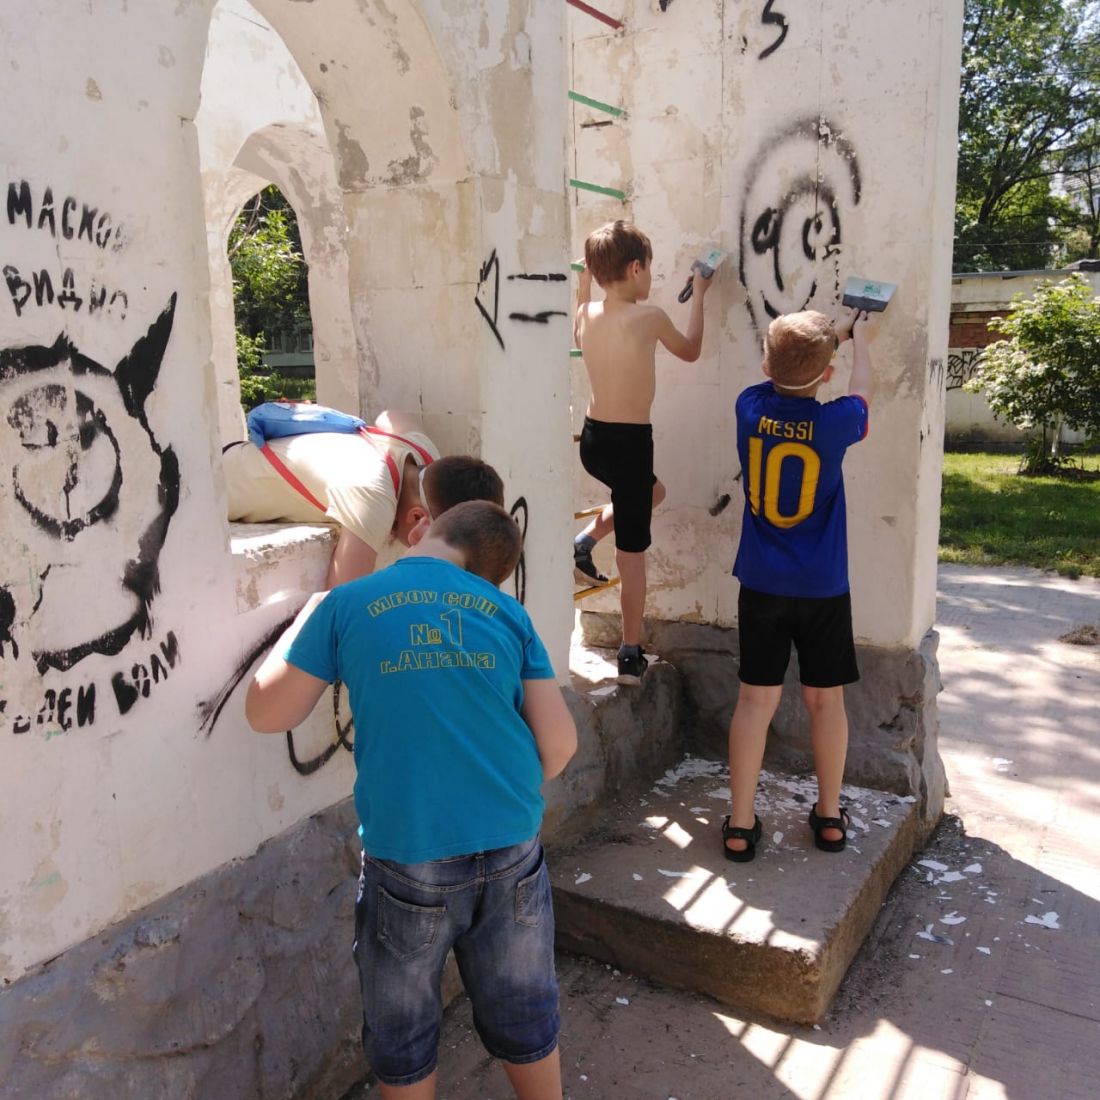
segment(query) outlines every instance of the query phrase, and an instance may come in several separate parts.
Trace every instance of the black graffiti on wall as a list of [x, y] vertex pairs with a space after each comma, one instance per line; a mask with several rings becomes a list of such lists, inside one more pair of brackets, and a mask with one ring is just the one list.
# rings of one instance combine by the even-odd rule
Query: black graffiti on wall
[[[230, 698], [251, 670], [271, 649], [297, 616], [291, 615], [279, 622], [245, 653], [225, 682], [213, 696], [198, 705], [199, 728], [209, 737], [220, 718]], [[333, 686], [332, 700], [334, 740], [312, 756], [300, 757], [293, 730], [285, 731], [288, 760], [300, 775], [309, 776], [321, 769], [341, 747], [350, 753], [354, 747], [354, 725], [350, 714], [345, 714], [346, 690], [339, 680]]]
[[[6, 214], [9, 227], [45, 234], [58, 241], [82, 242], [99, 250], [117, 252], [125, 245], [125, 238], [110, 213], [68, 195], [57, 202], [49, 185], [38, 195], [27, 180], [9, 182], [6, 201]], [[89, 316], [99, 314], [125, 320], [130, 299], [124, 290], [106, 287], [94, 277], [79, 283], [73, 268], [21, 267], [6, 261], [0, 267], [15, 315], [20, 318], [29, 306], [42, 307], [52, 306], [75, 313], [85, 310]]]
[[525, 544], [528, 525], [529, 511], [525, 497], [521, 496], [515, 502], [510, 509], [510, 513], [520, 527], [522, 543], [521, 553], [514, 572], [513, 579], [516, 597], [521, 604], [525, 604], [527, 579], [525, 555]]
[[273, 627], [245, 653], [221, 687], [208, 699], [198, 703], [199, 729], [209, 736], [212, 732], [232, 694], [242, 682], [249, 671], [272, 647], [279, 638], [292, 623], [296, 617], [296, 613], [285, 618]]
[[772, 135], [753, 159], [744, 191], [739, 228], [739, 274], [755, 329], [761, 334], [770, 320], [782, 314], [807, 308], [826, 293], [831, 306], [840, 299], [840, 258], [848, 216], [861, 201], [862, 182], [859, 164], [853, 145], [824, 115], [799, 119]]
[[0, 349], [0, 397], [7, 414], [0, 420], [0, 452], [5, 482], [0, 488], [0, 541], [9, 564], [21, 559], [25, 576], [0, 576], [0, 660], [19, 657], [21, 634], [35, 639], [28, 649], [40, 676], [50, 669], [66, 671], [91, 654], [117, 655], [136, 634], [148, 638], [153, 630], [151, 608], [160, 587], [159, 558], [180, 495], [180, 471], [175, 451], [158, 443], [146, 415], [146, 402], [154, 390], [173, 325], [176, 298], [173, 294], [167, 306], [111, 371], [86, 355], [63, 333], [51, 346], [35, 345]]
[[760, 22], [766, 26], [772, 25], [779, 28], [779, 33], [772, 43], [759, 54], [759, 59], [765, 59], [778, 50], [785, 40], [789, 29], [785, 15], [773, 10], [775, 0], [767, 0], [764, 6]]
[[554, 316], [568, 317], [568, 313], [563, 311], [546, 310], [548, 311], [541, 311], [535, 314], [530, 314], [519, 312], [514, 312], [509, 314], [509, 319], [516, 321], [530, 323], [547, 324], [550, 318]]
[[64, 268], [56, 282], [59, 288], [55, 293], [55, 280], [46, 268], [27, 272], [25, 276], [14, 264], [4, 264], [2, 272], [16, 317], [20, 317], [33, 298], [33, 304], [38, 307], [55, 305], [76, 313], [86, 304], [88, 315], [102, 314], [124, 320], [128, 309], [128, 297], [123, 290], [110, 290], [92, 279], [86, 287], [78, 288], [84, 292], [79, 294], [73, 268]]
[[7, 219], [10, 226], [15, 227], [21, 224], [47, 233], [56, 239], [85, 241], [103, 250], [119, 251], [124, 245], [124, 238], [120, 229], [108, 213], [68, 195], [56, 203], [52, 186], [46, 186], [41, 195], [36, 197], [29, 181], [9, 182], [6, 205]]
[[[477, 289], [475, 295], [475, 305], [501, 348], [505, 351], [505, 344], [500, 325], [501, 295], [501, 274], [500, 261], [494, 248], [479, 270]], [[518, 310], [508, 313], [508, 320], [519, 323], [547, 325], [552, 317], [568, 318], [569, 314], [564, 311], [551, 309], [530, 311]], [[507, 282], [551, 283], [566, 282], [567, 274], [559, 272], [533, 273], [521, 272], [507, 275]]]
[[947, 359], [946, 378], [946, 391], [961, 389], [965, 383], [974, 377], [980, 365], [984, 348], [963, 348], [949, 351]]
[[[35, 732], [44, 735], [46, 739], [94, 725], [102, 710], [97, 710], [97, 700], [101, 700], [107, 692], [100, 689], [95, 678], [75, 685], [71, 684], [59, 688], [49, 687], [44, 689], [37, 704], [23, 710], [9, 709], [8, 699], [0, 699], [0, 716], [14, 736]], [[155, 688], [166, 680], [180, 662], [180, 647], [174, 631], [168, 631], [165, 637], [140, 660], [133, 661], [108, 675], [109, 699], [113, 701], [118, 717], [124, 716], [142, 699], [147, 699]]]
[[475, 303], [479, 311], [488, 324], [501, 349], [506, 348], [498, 326], [500, 287], [500, 265], [494, 248], [489, 257], [479, 270], [478, 285], [475, 294]]
[[343, 698], [346, 694], [341, 680], [333, 683], [332, 703], [335, 740], [311, 758], [300, 759], [297, 754], [293, 731], [286, 730], [286, 740], [288, 756], [291, 764], [300, 775], [309, 776], [321, 769], [341, 747], [351, 754], [354, 750], [354, 723], [350, 715], [342, 721]]

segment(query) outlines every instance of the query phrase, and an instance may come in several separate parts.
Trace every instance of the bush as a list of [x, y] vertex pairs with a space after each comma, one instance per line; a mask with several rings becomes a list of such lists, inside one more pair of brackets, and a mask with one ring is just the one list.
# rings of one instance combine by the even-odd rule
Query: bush
[[1042, 282], [1031, 299], [1014, 299], [1015, 311], [1007, 318], [993, 318], [989, 327], [1007, 337], [988, 346], [974, 375], [963, 387], [970, 392], [983, 392], [995, 415], [1032, 434], [1020, 472], [1034, 474], [1059, 472], [1067, 461], [1061, 450], [1062, 426], [1085, 432], [1090, 438], [1100, 437], [1100, 298], [1095, 297], [1088, 282], [1078, 273], [1058, 283]]
[[238, 329], [236, 335], [238, 371], [240, 379], [241, 404], [246, 411], [266, 401], [282, 399], [316, 401], [316, 380], [312, 378], [293, 378], [274, 373], [263, 372], [262, 356], [266, 340], [264, 332], [250, 338]]

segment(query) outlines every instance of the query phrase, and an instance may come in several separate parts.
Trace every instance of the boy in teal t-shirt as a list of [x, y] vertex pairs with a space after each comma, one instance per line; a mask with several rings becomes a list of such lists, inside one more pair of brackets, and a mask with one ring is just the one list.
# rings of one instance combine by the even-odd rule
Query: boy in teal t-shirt
[[543, 646], [523, 606], [495, 587], [513, 571], [520, 549], [519, 529], [508, 513], [494, 504], [468, 501], [413, 531], [411, 554], [386, 569], [313, 598], [257, 673], [245, 704], [249, 722], [261, 732], [279, 732], [302, 721], [333, 679], [346, 682], [355, 721], [356, 801], [364, 852], [356, 914], [356, 951], [364, 1002], [364, 1048], [387, 1097], [391, 1089], [420, 1083], [432, 1094], [441, 1013], [439, 978], [449, 949], [454, 948], [483, 1042], [524, 1095], [561, 1097], [557, 1002], [549, 880], [538, 836], [543, 807], [541, 783], [559, 773], [576, 748], [576, 731]]

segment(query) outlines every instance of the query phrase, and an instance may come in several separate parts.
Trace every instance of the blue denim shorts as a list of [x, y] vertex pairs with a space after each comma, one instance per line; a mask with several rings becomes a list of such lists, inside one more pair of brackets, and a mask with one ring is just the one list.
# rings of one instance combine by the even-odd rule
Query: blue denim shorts
[[475, 1026], [486, 1049], [494, 1057], [517, 1065], [537, 1061], [554, 1051], [559, 1033], [558, 990], [554, 962], [554, 926], [549, 877], [541, 844], [536, 837], [520, 845], [414, 865], [378, 860], [364, 853], [356, 907], [354, 952], [359, 971], [363, 1002], [363, 1046], [368, 1061], [381, 1083], [410, 1086], [428, 1076], [435, 1069], [442, 1014], [440, 979], [449, 950], [453, 948], [472, 1007]]

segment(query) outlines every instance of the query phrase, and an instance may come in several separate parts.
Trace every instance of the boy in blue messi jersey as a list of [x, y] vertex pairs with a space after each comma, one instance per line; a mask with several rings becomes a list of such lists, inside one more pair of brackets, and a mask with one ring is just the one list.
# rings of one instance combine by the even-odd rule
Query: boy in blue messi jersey
[[[808, 818], [818, 849], [836, 853], [844, 848], [848, 815], [839, 803], [848, 733], [842, 685], [858, 680], [851, 616], [842, 461], [847, 448], [866, 437], [873, 384], [869, 346], [877, 330], [877, 316], [852, 310], [836, 327], [818, 311], [803, 311], [774, 319], [766, 336], [763, 370], [770, 380], [745, 389], [736, 403], [737, 441], [746, 498], [740, 543], [733, 571], [739, 580], [740, 690], [729, 732], [731, 811], [722, 828], [726, 858], [740, 863], [752, 860], [763, 829], [754, 804], [768, 727], [779, 703], [792, 643], [798, 651], [803, 700], [809, 713], [819, 796]], [[853, 361], [848, 395], [822, 404], [815, 399], [818, 388], [833, 377], [832, 359], [841, 341], [852, 339]]]
[[516, 1094], [525, 1100], [561, 1100], [558, 994], [554, 968], [554, 927], [549, 880], [538, 833], [543, 813], [542, 782], [559, 774], [576, 749], [576, 729], [543, 646], [523, 606], [496, 587], [514, 570], [521, 548], [520, 529], [505, 510], [492, 503], [471, 500], [413, 528], [410, 554], [382, 571], [314, 596], [258, 671], [247, 695], [246, 716], [259, 732], [278, 732], [304, 721], [328, 684], [339, 678], [347, 684], [356, 727], [354, 795], [364, 852], [356, 909], [355, 951], [363, 999], [363, 1044], [384, 1096], [418, 1100], [435, 1096], [437, 1048], [442, 1014], [440, 978], [449, 949], [454, 949], [480, 1036], [490, 1054], [501, 1060]]

